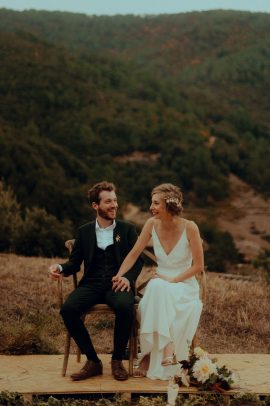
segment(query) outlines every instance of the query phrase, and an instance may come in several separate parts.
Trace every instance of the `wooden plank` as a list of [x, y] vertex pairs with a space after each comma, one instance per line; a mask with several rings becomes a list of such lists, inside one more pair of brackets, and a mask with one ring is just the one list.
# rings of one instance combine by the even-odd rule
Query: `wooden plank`
[[[71, 373], [80, 369], [82, 365], [77, 363], [75, 355], [71, 355], [66, 378], [61, 376], [61, 370], [63, 355], [38, 355], [10, 356], [0, 355], [0, 391], [10, 391], [28, 395], [35, 394], [75, 394], [98, 393], [163, 393], [167, 391], [167, 381], [151, 380], [147, 378], [130, 378], [129, 380], [122, 382], [117, 381], [112, 378], [110, 368], [110, 355], [101, 355], [104, 367], [104, 374], [84, 381], [74, 382], [68, 377]], [[261, 395], [270, 395], [270, 354], [218, 354], [213, 356], [217, 357], [220, 365], [224, 364], [238, 373], [240, 377], [240, 388], [229, 393], [246, 392], [252, 392]], [[179, 392], [188, 393], [192, 393], [196, 392], [196, 388], [181, 388]]]

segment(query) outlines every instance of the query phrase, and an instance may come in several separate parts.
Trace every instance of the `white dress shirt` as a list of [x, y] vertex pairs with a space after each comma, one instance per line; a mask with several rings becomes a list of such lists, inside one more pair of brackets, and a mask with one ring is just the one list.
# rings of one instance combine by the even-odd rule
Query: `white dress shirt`
[[114, 243], [113, 238], [113, 233], [115, 226], [116, 228], [116, 224], [115, 219], [111, 225], [105, 228], [101, 228], [99, 225], [98, 221], [96, 219], [96, 224], [95, 229], [96, 231], [97, 245], [100, 249], [105, 250], [108, 246], [113, 244]]
[[[111, 225], [105, 228], [101, 228], [99, 225], [97, 220], [96, 219], [95, 232], [96, 230], [97, 245], [100, 249], [104, 250], [110, 245], [114, 243], [113, 238], [113, 233], [115, 226], [116, 228], [116, 224], [115, 219]], [[61, 273], [63, 269], [62, 266], [58, 264], [58, 267]]]

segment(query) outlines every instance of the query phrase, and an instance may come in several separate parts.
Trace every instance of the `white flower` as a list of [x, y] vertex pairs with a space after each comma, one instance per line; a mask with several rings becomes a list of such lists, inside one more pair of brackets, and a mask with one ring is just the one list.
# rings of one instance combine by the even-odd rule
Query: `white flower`
[[209, 358], [205, 357], [206, 358], [201, 358], [197, 361], [194, 364], [192, 369], [194, 377], [200, 382], [204, 383], [210, 376], [212, 374], [216, 374], [217, 372], [217, 367]]
[[208, 353], [200, 347], [195, 347], [194, 349], [194, 353], [196, 357], [200, 358], [207, 357]]
[[232, 372], [230, 376], [230, 379], [234, 382], [230, 384], [230, 386], [233, 390], [233, 388], [237, 388], [238, 387], [240, 383], [240, 379], [239, 375], [235, 372]]
[[181, 203], [179, 199], [178, 198], [168, 197], [170, 198], [165, 198], [166, 203], [169, 204], [167, 203], [172, 203], [176, 205], [178, 207], [182, 206], [181, 205]]

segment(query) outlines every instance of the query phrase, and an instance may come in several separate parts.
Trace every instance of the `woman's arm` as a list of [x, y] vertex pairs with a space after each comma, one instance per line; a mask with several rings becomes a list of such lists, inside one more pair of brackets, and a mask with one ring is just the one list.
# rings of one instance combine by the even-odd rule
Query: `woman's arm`
[[153, 218], [150, 218], [145, 224], [135, 244], [121, 265], [121, 266], [117, 274], [113, 277], [113, 281], [122, 276], [132, 268], [139, 256], [142, 252], [144, 248], [145, 248], [151, 237], [151, 233], [153, 225]]
[[157, 277], [159, 277], [169, 281], [175, 283], [181, 282], [197, 274], [201, 273], [204, 269], [204, 257], [202, 243], [198, 227], [195, 222], [189, 221], [186, 226], [186, 230], [191, 249], [193, 259], [191, 267], [182, 273], [177, 276], [173, 278], [168, 278], [161, 276], [157, 273]]

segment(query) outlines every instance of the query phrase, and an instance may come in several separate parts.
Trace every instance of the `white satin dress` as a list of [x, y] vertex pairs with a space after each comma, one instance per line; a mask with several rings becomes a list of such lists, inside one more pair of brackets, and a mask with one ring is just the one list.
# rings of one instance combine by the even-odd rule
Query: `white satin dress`
[[[139, 304], [138, 315], [140, 323], [140, 345], [142, 357], [150, 352], [150, 363], [147, 375], [148, 378], [155, 379], [167, 380], [178, 371], [177, 365], [167, 366], [165, 367], [161, 365], [163, 358], [163, 350], [166, 345], [173, 341], [176, 357], [178, 361], [187, 359], [190, 345], [197, 329], [202, 309], [202, 303], [199, 296], [199, 286], [195, 276], [185, 280], [184, 282], [172, 283], [159, 278], [150, 280], [147, 285], [142, 299]], [[189, 268], [192, 263], [192, 255], [185, 227], [178, 241], [170, 253], [166, 254], [160, 242], [154, 227], [153, 226], [152, 233], [153, 246], [158, 265], [157, 272], [164, 276], [175, 277]]]

